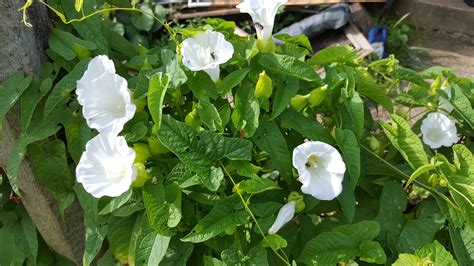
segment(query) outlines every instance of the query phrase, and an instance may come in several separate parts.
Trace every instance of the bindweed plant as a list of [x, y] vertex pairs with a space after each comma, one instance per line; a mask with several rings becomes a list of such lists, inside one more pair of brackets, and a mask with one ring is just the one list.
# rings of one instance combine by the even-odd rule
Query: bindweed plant
[[[21, 133], [9, 154], [6, 176], [12, 191], [21, 197], [17, 179], [20, 163], [27, 156], [37, 180], [53, 193], [62, 214], [76, 199], [84, 210], [85, 242], [83, 265], [89, 265], [96, 259], [100, 265], [345, 265], [349, 264], [440, 265], [472, 265], [474, 261], [474, 160], [472, 153], [474, 83], [472, 79], [456, 77], [449, 69], [434, 68], [419, 72], [400, 66], [394, 57], [372, 62], [361, 60], [356, 51], [347, 46], [333, 46], [314, 53], [306, 36], [275, 36], [285, 43], [277, 47], [270, 36], [276, 10], [285, 1], [244, 0], [238, 7], [252, 17], [258, 36], [241, 37], [234, 34], [235, 23], [211, 18], [206, 25], [191, 28], [166, 27], [170, 38], [153, 39], [149, 46], [133, 44], [117, 27], [117, 20], [154, 24], [155, 15], [140, 10], [141, 4], [127, 1], [62, 1], [46, 2], [60, 18], [50, 33], [48, 53], [49, 59], [38, 76], [13, 75], [2, 84], [0, 90], [0, 121], [4, 121], [9, 110], [17, 103], [20, 107]], [[38, 256], [32, 245], [22, 245], [18, 251], [29, 263], [35, 263]], [[9, 215], [0, 218], [5, 227], [15, 226]], [[153, 29], [142, 27], [141, 36]], [[2, 212], [12, 212], [11, 208], [2, 208]]]

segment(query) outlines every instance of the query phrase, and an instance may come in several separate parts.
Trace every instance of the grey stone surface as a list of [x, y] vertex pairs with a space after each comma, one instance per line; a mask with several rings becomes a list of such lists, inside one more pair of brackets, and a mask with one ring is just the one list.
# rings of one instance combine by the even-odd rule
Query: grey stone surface
[[[36, 181], [27, 159], [25, 159], [20, 168], [18, 180], [21, 196], [21, 200], [43, 238], [48, 245], [58, 253], [68, 258], [78, 265], [82, 265], [82, 257], [84, 249], [84, 237], [83, 214], [82, 210], [77, 202], [65, 211], [64, 218], [59, 215], [57, 204], [50, 193]], [[18, 11], [25, 2], [21, 0], [0, 0], [0, 82], [16, 71], [21, 70], [28, 74], [34, 74], [38, 72], [42, 63], [46, 61], [46, 53], [48, 34], [50, 26], [50, 22], [47, 11], [42, 4], [34, 4], [29, 13], [30, 21], [33, 27], [28, 29], [22, 22], [22, 14]], [[20, 131], [18, 105], [8, 113], [5, 125], [3, 129], [0, 150], [0, 167], [6, 170], [6, 159], [13, 144]]]

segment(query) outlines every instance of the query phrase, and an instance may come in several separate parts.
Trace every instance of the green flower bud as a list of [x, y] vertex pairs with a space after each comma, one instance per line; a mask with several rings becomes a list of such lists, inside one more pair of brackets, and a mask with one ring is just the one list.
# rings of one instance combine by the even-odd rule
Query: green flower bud
[[160, 154], [164, 154], [169, 152], [169, 150], [161, 143], [157, 137], [152, 136], [147, 139], [148, 141], [149, 150], [152, 156], [159, 156]]
[[379, 150], [381, 146], [380, 141], [379, 143], [378, 139], [373, 136], [367, 138], [369, 143], [369, 146], [372, 151], [377, 153]]
[[439, 181], [439, 185], [442, 187], [447, 187], [448, 186], [448, 182], [444, 179], [440, 179]]
[[137, 171], [137, 176], [135, 180], [134, 182], [133, 180], [132, 186], [137, 188], [141, 187], [145, 186], [144, 185], [151, 177], [149, 176], [144, 164], [142, 163], [135, 163], [134, 165]]
[[271, 79], [264, 71], [259, 74], [259, 78], [257, 82], [255, 90], [254, 95], [259, 98], [263, 98], [268, 99], [272, 94], [273, 88]]
[[201, 126], [201, 122], [198, 117], [196, 109], [194, 109], [194, 110], [187, 114], [185, 118], [185, 124], [186, 124], [192, 127], [197, 129], [198, 128]]
[[235, 226], [237, 225], [234, 225], [225, 229], [225, 233], [228, 235], [233, 235], [235, 232], [237, 227]]
[[295, 208], [295, 212], [297, 213], [302, 212], [305, 208], [305, 204], [303, 195], [295, 191], [292, 191], [289, 195], [287, 201], [288, 202], [295, 201], [296, 203]]
[[295, 110], [299, 112], [305, 108], [308, 103], [309, 98], [310, 96], [310, 94], [306, 94], [308, 95], [295, 95], [291, 100], [290, 104]]
[[148, 145], [147, 144], [139, 143], [135, 143], [134, 145], [133, 143], [133, 148], [136, 154], [134, 163], [145, 163], [146, 160], [151, 157], [151, 156]]
[[319, 88], [317, 88], [310, 92], [309, 103], [310, 106], [313, 107], [321, 105], [327, 94], [327, 85], [324, 86]]
[[435, 187], [438, 183], [438, 175], [435, 173], [434, 173], [428, 178], [428, 182], [432, 185], [430, 186]]
[[440, 89], [441, 85], [441, 77], [439, 76], [437, 76], [435, 80], [433, 82], [430, 87], [431, 91], [431, 92], [433, 95], [436, 94], [438, 89]]

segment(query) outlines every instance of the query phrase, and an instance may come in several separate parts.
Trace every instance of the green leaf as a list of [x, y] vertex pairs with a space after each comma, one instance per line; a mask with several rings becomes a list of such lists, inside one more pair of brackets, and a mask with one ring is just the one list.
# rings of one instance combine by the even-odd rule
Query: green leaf
[[110, 246], [110, 250], [112, 254], [120, 263], [125, 264], [134, 261], [134, 252], [130, 252], [130, 250], [135, 251], [135, 246], [136, 234], [139, 227], [141, 223], [141, 216], [134, 215], [118, 219], [115, 217], [109, 220], [109, 229], [107, 234], [107, 238]]
[[187, 81], [187, 77], [185, 73], [181, 68], [179, 64], [178, 55], [172, 51], [167, 49], [163, 49], [161, 52], [161, 55], [165, 71], [168, 75], [170, 77], [171, 87], [176, 88], [177, 88], [182, 84], [183, 84]]
[[347, 174], [345, 174], [345, 177], [342, 183], [342, 187], [343, 187], [341, 194], [337, 198], [340, 204], [343, 211], [343, 213], [348, 223], [352, 223], [355, 214], [356, 208], [356, 200], [354, 190], [353, 191], [350, 183], [351, 183], [349, 179]]
[[229, 197], [218, 202], [213, 208], [208, 215], [199, 220], [199, 221], [189, 234], [180, 240], [186, 242], [199, 243], [210, 239], [224, 232], [228, 227], [241, 225], [247, 223], [247, 214], [245, 210], [241, 209], [235, 209], [235, 207], [239, 202], [236, 197]]
[[435, 235], [438, 231], [442, 227], [444, 223], [444, 218], [441, 222], [433, 218], [419, 218], [421, 219], [410, 220], [406, 223], [400, 235], [397, 245], [397, 250], [400, 252], [410, 253], [423, 246], [433, 241]]
[[204, 255], [203, 258], [204, 266], [227, 266], [227, 264], [220, 260], [209, 256]]
[[160, 72], [153, 75], [150, 79], [147, 102], [148, 102], [148, 109], [155, 125], [157, 131], [159, 129], [161, 125], [162, 109], [163, 101], [168, 87], [169, 81], [169, 77], [165, 74]]
[[194, 246], [192, 243], [181, 242], [178, 238], [172, 238], [169, 244], [168, 249], [165, 256], [161, 262], [159, 266], [186, 266], [189, 258], [193, 250]]
[[314, 141], [321, 141], [334, 146], [336, 143], [334, 139], [331, 135], [316, 119], [312, 119], [301, 114], [292, 109], [288, 109], [279, 116], [285, 126], [288, 126], [307, 138]]
[[83, 258], [83, 265], [90, 265], [99, 252], [102, 246], [103, 242], [108, 230], [108, 226], [106, 225], [99, 228], [97, 227], [85, 227], [85, 248]]
[[118, 33], [111, 29], [108, 29], [106, 32], [107, 39], [109, 40], [109, 44], [111, 49], [118, 52], [123, 54], [130, 58], [131, 58], [137, 55], [137, 50], [134, 45], [130, 42], [124, 37]]
[[352, 190], [355, 190], [360, 174], [361, 164], [360, 147], [355, 135], [352, 131], [345, 129], [343, 130], [336, 127], [335, 131], [336, 141], [343, 154], [344, 160], [347, 166], [350, 177], [350, 186]]
[[192, 128], [187, 125], [172, 118], [168, 115], [164, 115], [162, 121], [162, 127], [158, 133], [158, 137], [162, 144], [175, 154], [184, 164], [198, 174], [204, 185], [208, 188], [214, 191], [218, 189], [220, 183], [223, 179], [223, 174], [221, 169], [214, 166], [215, 163], [225, 158], [232, 160], [251, 160], [252, 143], [248, 140], [233, 138], [225, 138], [219, 134], [208, 131], [197, 132]]
[[196, 185], [200, 184], [200, 180], [198, 176], [190, 169], [184, 164], [182, 163], [178, 163], [171, 171], [167, 177], [166, 176], [165, 183], [167, 185], [173, 183], [177, 184], [181, 189], [182, 189]]
[[471, 228], [474, 229], [474, 158], [470, 150], [463, 145], [459, 144], [453, 145], [454, 157], [454, 164], [457, 168], [456, 175], [450, 175], [446, 177], [449, 184], [448, 188], [456, 203], [460, 206], [462, 214]]
[[52, 28], [49, 40], [49, 47], [55, 52], [68, 61], [70, 61], [76, 58], [82, 59], [90, 56], [90, 51], [94, 50], [98, 47], [92, 42], [83, 40], [79, 38], [68, 32], [63, 31], [56, 28]]
[[105, 215], [111, 213], [115, 210], [118, 209], [126, 203], [132, 196], [133, 192], [134, 191], [130, 189], [118, 197], [110, 198], [109, 200], [104, 207], [100, 209], [99, 214], [101, 215]]
[[21, 106], [20, 110], [21, 112], [21, 131], [27, 131], [28, 128], [31, 122], [32, 117], [39, 103], [43, 98], [52, 88], [52, 78], [46, 78], [40, 82], [38, 78], [35, 78], [33, 82], [30, 84], [29, 88], [22, 96], [20, 100]]
[[295, 58], [290, 56], [270, 53], [265, 53], [259, 55], [258, 63], [265, 69], [281, 75], [289, 76], [311, 82], [316, 82], [317, 85], [322, 83], [321, 79], [315, 71], [314, 68], [302, 62]]
[[223, 123], [219, 113], [216, 107], [207, 99], [206, 100], [202, 100], [198, 103], [196, 108], [200, 118], [201, 122], [205, 124], [209, 129], [210, 131], [214, 131], [218, 130], [221, 132], [224, 130]]
[[170, 237], [161, 235], [154, 231], [150, 226], [146, 218], [142, 219], [140, 231], [139, 235], [137, 237], [137, 242], [134, 253], [135, 253], [135, 265], [159, 265], [165, 255], [169, 245], [170, 241]]
[[424, 79], [428, 79], [430, 77], [422, 73], [418, 73], [418, 72], [411, 69], [396, 65], [391, 73], [394, 78], [396, 78], [409, 81], [416, 84], [420, 86], [428, 87], [430, 84], [425, 81]]
[[[174, 219], [176, 218], [171, 216], [174, 215], [175, 209], [170, 207], [170, 203], [168, 203], [166, 199], [174, 196], [176, 197], [174, 189], [171, 191], [165, 190], [163, 184], [159, 183], [155, 185], [148, 182], [143, 188], [143, 201], [145, 206], [146, 212], [150, 226], [154, 230], [159, 234], [163, 236], [171, 236], [174, 231], [169, 225], [171, 224], [175, 224], [175, 221], [170, 219]], [[166, 195], [171, 194], [173, 195]]]
[[364, 106], [362, 100], [357, 92], [355, 91], [351, 99], [347, 94], [346, 90], [343, 90], [344, 108], [340, 110], [342, 119], [342, 127], [349, 129], [354, 133], [357, 140], [361, 139], [364, 129]]
[[259, 125], [260, 106], [257, 99], [254, 95], [253, 90], [248, 83], [237, 89], [234, 102], [235, 102], [235, 106], [232, 115], [232, 121], [234, 125], [237, 130], [243, 130], [246, 137], [252, 137]]
[[[386, 259], [385, 253], [378, 242], [370, 241], [379, 235], [380, 225], [375, 221], [363, 221], [355, 224], [338, 226], [330, 231], [322, 233], [307, 242], [302, 251], [298, 259], [299, 262], [315, 265], [334, 265], [342, 261], [348, 261], [357, 257], [365, 261], [372, 261], [378, 264], [384, 263]], [[370, 250], [364, 250], [361, 248], [370, 248]]]
[[474, 231], [470, 229], [467, 225], [462, 228], [455, 229], [451, 224], [449, 228], [450, 237], [454, 252], [458, 261], [460, 265], [464, 266], [473, 265], [474, 263]]
[[445, 247], [435, 240], [435, 241], [417, 250], [416, 250], [415, 254], [419, 257], [424, 258], [430, 258], [430, 259], [434, 264], [434, 265], [457, 266], [458, 264], [454, 259], [452, 255], [445, 249]]
[[307, 61], [308, 64], [313, 65], [318, 65], [327, 64], [335, 62], [352, 62], [356, 59], [357, 55], [357, 51], [352, 48], [353, 47], [347, 46], [331, 46], [317, 52], [312, 58]]
[[91, 134], [91, 130], [88, 126], [85, 120], [82, 116], [72, 113], [69, 118], [63, 122], [64, 127], [67, 141], [67, 149], [72, 158], [77, 165], [84, 150], [87, 142], [92, 138]]
[[242, 69], [238, 69], [235, 71], [226, 76], [218, 85], [217, 89], [220, 95], [224, 95], [226, 94], [235, 87], [239, 85], [244, 79], [247, 75], [250, 70], [251, 69], [245, 68], [240, 68]]
[[53, 88], [52, 92], [48, 97], [44, 109], [44, 118], [48, 117], [51, 113], [57, 106], [58, 104], [67, 102], [71, 95], [69, 94], [77, 87], [77, 81], [82, 77], [88, 66], [89, 60], [83, 60], [76, 65], [73, 70], [62, 78]]
[[284, 86], [276, 86], [275, 94], [273, 98], [272, 105], [272, 114], [270, 118], [272, 120], [279, 116], [288, 106], [290, 104], [291, 100], [296, 94], [300, 88], [299, 84], [299, 80], [295, 78], [287, 78], [285, 82]]
[[96, 45], [97, 49], [96, 50], [98, 54], [108, 54], [108, 48], [109, 44], [108, 42], [102, 26], [101, 19], [98, 17], [90, 17], [80, 22], [76, 22], [72, 23], [73, 26], [84, 40], [92, 42]]
[[378, 213], [375, 219], [380, 225], [380, 233], [378, 239], [380, 240], [393, 250], [396, 248], [397, 241], [406, 221], [404, 214], [407, 204], [407, 195], [400, 183], [390, 181], [385, 183], [380, 198], [380, 204]]
[[378, 84], [376, 82], [373, 78], [366, 73], [360, 72], [362, 71], [357, 71], [357, 80], [356, 87], [359, 94], [368, 98], [374, 102], [383, 106], [389, 113], [393, 113], [393, 104], [391, 98], [387, 96], [387, 94], [382, 87]]
[[257, 131], [253, 137], [254, 142], [258, 147], [260, 149], [268, 153], [270, 157], [272, 168], [277, 170], [282, 178], [287, 182], [291, 184], [292, 182], [292, 167], [290, 155], [286, 141], [279, 128], [274, 122], [262, 121]]
[[273, 181], [269, 179], [265, 178], [257, 177], [258, 178], [254, 178], [247, 180], [243, 181], [237, 184], [238, 188], [244, 192], [248, 193], [255, 194], [270, 190], [279, 189], [280, 189], [278, 185]]
[[399, 257], [396, 262], [391, 265], [394, 266], [403, 266], [412, 265], [417, 266], [430, 265], [431, 261], [427, 258], [419, 258], [418, 256], [410, 254], [400, 254]]
[[24, 77], [24, 74], [21, 72], [17, 72], [4, 81], [4, 83], [0, 85], [0, 131], [4, 132], [3, 131], [3, 124], [5, 120], [5, 117], [8, 112], [15, 104], [30, 84], [32, 80], [32, 77]]
[[450, 101], [457, 113], [469, 124], [471, 128], [474, 128], [474, 111], [471, 103], [462, 90], [457, 84], [453, 84], [452, 86], [451, 97]]
[[287, 241], [284, 238], [277, 234], [269, 234], [271, 235], [267, 235], [263, 241], [262, 239], [262, 246], [265, 247], [269, 247], [273, 250], [275, 250], [275, 251], [279, 249], [286, 248], [288, 244], [287, 245]]
[[313, 51], [312, 46], [307, 36], [302, 34], [294, 37], [287, 34], [279, 34], [274, 37], [286, 43], [294, 44], [303, 47], [309, 51], [310, 52], [312, 52]]
[[133, 25], [134, 26], [138, 29], [140, 30], [147, 31], [151, 30], [155, 21], [154, 20], [153, 15], [153, 11], [149, 5], [145, 3], [146, 4], [139, 5], [138, 8], [143, 12], [134, 12], [130, 20]]
[[250, 249], [247, 254], [244, 254], [241, 247], [240, 248], [237, 242], [228, 249], [222, 251], [221, 256], [226, 265], [255, 266], [253, 265], [265, 266], [269, 265], [267, 257], [267, 251], [259, 246], [255, 246]]
[[41, 184], [53, 191], [58, 192], [69, 192], [71, 189], [74, 182], [70, 170], [67, 160], [65, 145], [61, 140], [56, 140], [54, 141], [43, 144], [44, 145], [32, 144], [28, 145], [28, 153], [33, 172], [35, 176]]
[[386, 135], [390, 141], [393, 146], [400, 152], [403, 157], [408, 163], [413, 170], [415, 170], [429, 163], [428, 158], [423, 148], [423, 144], [416, 134], [411, 130], [409, 125], [407, 121], [402, 118], [398, 116], [393, 114], [391, 115], [392, 123], [390, 124], [381, 121], [380, 123]]

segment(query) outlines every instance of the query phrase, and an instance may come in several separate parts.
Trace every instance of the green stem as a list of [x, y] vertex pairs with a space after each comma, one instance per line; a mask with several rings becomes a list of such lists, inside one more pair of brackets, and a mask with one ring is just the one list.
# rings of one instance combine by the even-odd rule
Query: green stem
[[[251, 217], [255, 223], [259, 232], [267, 243], [270, 243], [266, 237], [264, 232], [263, 231], [256, 218], [243, 197], [240, 191], [237, 188], [236, 193], [239, 197], [244, 207]], [[277, 257], [281, 259], [285, 264], [290, 265], [289, 260], [285, 252], [280, 248], [279, 247], [277, 251], [272, 249], [277, 256]], [[228, 176], [234, 187], [238, 186], [230, 174], [226, 169], [224, 165], [220, 161], [221, 167], [226, 175]], [[278, 251], [281, 251], [284, 257], [281, 256]]]

